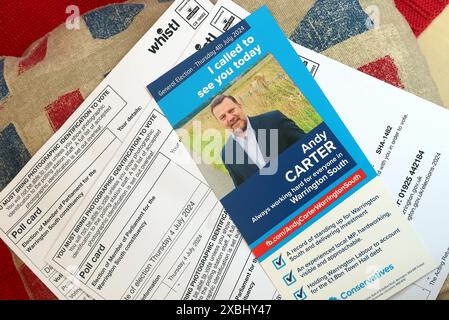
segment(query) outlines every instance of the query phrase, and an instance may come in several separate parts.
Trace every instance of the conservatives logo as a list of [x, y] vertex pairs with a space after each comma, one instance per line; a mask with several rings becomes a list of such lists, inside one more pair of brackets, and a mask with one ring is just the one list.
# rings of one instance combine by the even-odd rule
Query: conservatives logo
[[355, 295], [364, 289], [369, 288], [370, 285], [374, 285], [378, 280], [394, 269], [394, 266], [395, 265], [391, 264], [386, 267], [377, 271], [374, 273], [367, 279], [359, 283], [354, 287], [347, 291], [345, 291], [340, 294], [340, 298], [344, 300], [345, 300]]
[[180, 26], [178, 22], [174, 19], [172, 19], [167, 28], [161, 28], [157, 29], [157, 34], [158, 32], [159, 36], [154, 38], [154, 42], [148, 50], [149, 51], [154, 54], [162, 48], [165, 43], [170, 39], [179, 28]]

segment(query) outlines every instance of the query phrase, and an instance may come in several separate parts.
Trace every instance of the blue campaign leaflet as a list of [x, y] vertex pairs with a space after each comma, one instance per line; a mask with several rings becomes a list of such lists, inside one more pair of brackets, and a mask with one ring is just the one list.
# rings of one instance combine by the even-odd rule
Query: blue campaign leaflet
[[[326, 97], [303, 64], [267, 9], [263, 7], [148, 86], [149, 90], [179, 135], [182, 142], [195, 160], [201, 172], [218, 197], [276, 287], [285, 299], [371, 299], [388, 298], [432, 270], [436, 265], [395, 205], [375, 171]], [[228, 239], [223, 239], [223, 247], [227, 244]]]

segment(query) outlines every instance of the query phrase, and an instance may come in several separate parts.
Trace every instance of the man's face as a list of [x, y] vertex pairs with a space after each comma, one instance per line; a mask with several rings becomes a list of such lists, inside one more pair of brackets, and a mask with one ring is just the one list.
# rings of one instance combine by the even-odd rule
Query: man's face
[[229, 98], [225, 98], [222, 103], [216, 106], [213, 110], [215, 116], [222, 126], [226, 129], [230, 129], [235, 133], [242, 132], [246, 131], [247, 125], [247, 117], [241, 105], [234, 102]]

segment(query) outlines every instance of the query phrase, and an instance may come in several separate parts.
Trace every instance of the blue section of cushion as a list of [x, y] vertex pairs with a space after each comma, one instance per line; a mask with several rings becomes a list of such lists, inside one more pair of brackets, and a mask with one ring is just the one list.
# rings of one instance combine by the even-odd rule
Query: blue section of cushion
[[97, 39], [107, 39], [127, 29], [132, 22], [135, 16], [143, 10], [144, 6], [143, 4], [116, 4], [114, 5], [110, 5], [106, 7], [95, 10], [84, 15], [83, 18], [87, 25], [93, 37]]
[[315, 51], [320, 52], [325, 50], [345, 40], [369, 30], [369, 27], [372, 23], [369, 17], [363, 10], [357, 0], [317, 0], [305, 17], [294, 31], [290, 37], [291, 40]]
[[0, 132], [0, 191], [11, 181], [28, 161], [31, 157], [31, 156], [22, 141], [13, 124], [9, 124], [4, 130]]
[[4, 75], [4, 59], [0, 59], [0, 100], [1, 100], [8, 96], [9, 92], [9, 89], [6, 82]]

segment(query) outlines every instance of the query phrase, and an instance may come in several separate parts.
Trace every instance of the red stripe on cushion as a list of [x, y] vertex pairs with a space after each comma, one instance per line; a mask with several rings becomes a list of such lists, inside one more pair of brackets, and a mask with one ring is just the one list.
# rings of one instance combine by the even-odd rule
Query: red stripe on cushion
[[47, 52], [47, 48], [48, 38], [44, 38], [28, 55], [28, 56], [20, 61], [18, 67], [18, 74], [20, 74], [30, 69], [36, 65], [40, 62], [45, 58]]
[[0, 259], [1, 263], [0, 272], [0, 300], [28, 300], [29, 298], [22, 281], [19, 275], [12, 259], [12, 255], [6, 245], [0, 239]]
[[57, 300], [57, 298], [44, 284], [24, 263], [19, 269], [20, 273], [21, 273], [24, 280], [25, 285], [30, 293], [32, 300]]
[[61, 24], [65, 22], [69, 15], [65, 12], [68, 5], [78, 5], [82, 14], [93, 9], [112, 3], [120, 3], [127, 0], [39, 0], [25, 1], [2, 1], [0, 8], [0, 17], [1, 21], [0, 36], [0, 56], [21, 56], [26, 49], [35, 41], [44, 36], [49, 32]]
[[396, 6], [408, 22], [412, 29], [417, 38], [430, 24], [444, 9], [449, 3], [449, 0], [395, 0]]
[[60, 96], [57, 100], [53, 102], [45, 108], [47, 114], [51, 125], [55, 132], [59, 129], [72, 114], [82, 103], [84, 99], [79, 90], [74, 91]]
[[365, 65], [358, 68], [358, 70], [374, 77], [387, 83], [402, 89], [404, 89], [404, 86], [400, 78], [399, 74], [398, 69], [392, 57], [388, 55], [384, 57], [369, 63]]

